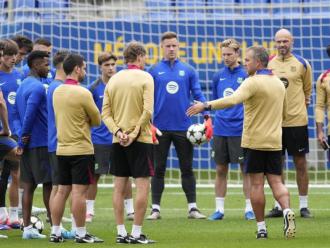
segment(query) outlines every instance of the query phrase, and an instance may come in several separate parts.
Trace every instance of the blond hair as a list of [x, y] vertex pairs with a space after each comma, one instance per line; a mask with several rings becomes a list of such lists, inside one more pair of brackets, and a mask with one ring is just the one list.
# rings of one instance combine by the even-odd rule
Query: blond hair
[[239, 51], [240, 47], [240, 43], [234, 39], [230, 38], [232, 39], [227, 39], [222, 42], [220, 46], [220, 48], [231, 48], [235, 50], [235, 52]]

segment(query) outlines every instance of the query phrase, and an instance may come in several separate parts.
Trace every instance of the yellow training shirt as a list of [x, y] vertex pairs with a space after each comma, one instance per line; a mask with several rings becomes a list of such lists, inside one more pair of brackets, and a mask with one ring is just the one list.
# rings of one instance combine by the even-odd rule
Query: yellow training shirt
[[113, 134], [113, 143], [119, 142], [115, 134], [116, 134], [118, 130], [122, 130], [122, 132], [128, 133], [131, 138], [144, 143], [152, 143], [151, 126], [151, 120], [153, 112], [154, 94], [154, 82], [152, 76], [147, 72], [137, 69], [124, 69], [112, 76], [105, 89], [102, 111], [102, 118], [105, 124]]
[[273, 70], [271, 71], [280, 78], [284, 84], [286, 88], [287, 94], [287, 99], [288, 109], [287, 118], [283, 122], [283, 127], [287, 127], [306, 126], [308, 123], [308, 116], [307, 112], [306, 103], [310, 101], [311, 94], [312, 90], [312, 72], [310, 64], [303, 58], [297, 55], [291, 54], [291, 56], [283, 60], [280, 56], [276, 56], [269, 61], [268, 68]]
[[239, 103], [243, 102], [244, 106], [244, 122], [241, 147], [257, 150], [273, 151], [282, 150], [282, 121], [286, 113], [286, 92], [283, 84], [278, 77], [272, 74], [270, 70], [264, 69], [256, 72], [256, 74], [244, 80], [240, 87], [230, 96], [209, 102], [212, 109], [221, 109], [230, 107]]

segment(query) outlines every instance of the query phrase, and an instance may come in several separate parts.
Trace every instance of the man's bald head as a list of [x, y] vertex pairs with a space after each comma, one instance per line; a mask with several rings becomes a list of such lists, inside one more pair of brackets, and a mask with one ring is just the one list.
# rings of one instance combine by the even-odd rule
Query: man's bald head
[[293, 40], [293, 37], [290, 31], [286, 29], [282, 28], [283, 29], [278, 30], [275, 35], [275, 42], [276, 40], [276, 39], [285, 38], [292, 40]]
[[291, 54], [291, 50], [293, 42], [293, 37], [290, 31], [286, 29], [283, 28], [283, 29], [278, 30], [275, 35], [275, 40], [276, 46], [278, 53], [278, 55], [283, 57], [283, 58], [287, 57]]

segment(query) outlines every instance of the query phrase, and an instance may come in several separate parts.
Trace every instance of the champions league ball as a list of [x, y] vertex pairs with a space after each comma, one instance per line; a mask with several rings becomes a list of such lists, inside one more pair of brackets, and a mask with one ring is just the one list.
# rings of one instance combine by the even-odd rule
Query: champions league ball
[[[37, 229], [39, 233], [43, 233], [42, 232], [44, 228], [44, 224], [43, 222], [39, 217], [35, 216], [32, 215], [30, 219], [31, 224], [33, 228]], [[23, 230], [24, 226], [23, 219], [20, 220], [21, 224], [21, 230]]]
[[187, 135], [187, 139], [194, 145], [200, 145], [207, 142], [207, 140], [205, 132], [205, 128], [204, 124], [193, 124], [188, 128]]

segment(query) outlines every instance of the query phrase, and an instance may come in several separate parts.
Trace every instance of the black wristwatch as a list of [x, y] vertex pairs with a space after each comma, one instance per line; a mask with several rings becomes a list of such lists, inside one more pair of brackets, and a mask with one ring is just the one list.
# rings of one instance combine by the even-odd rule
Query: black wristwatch
[[204, 111], [210, 111], [212, 106], [206, 102], [203, 103], [204, 107]]

